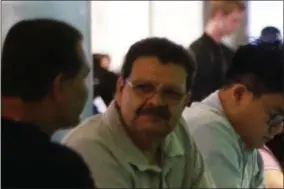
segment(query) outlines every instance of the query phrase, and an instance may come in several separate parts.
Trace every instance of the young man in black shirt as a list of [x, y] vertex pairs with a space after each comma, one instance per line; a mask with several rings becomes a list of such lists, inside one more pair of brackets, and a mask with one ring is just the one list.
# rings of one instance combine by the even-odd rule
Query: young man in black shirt
[[273, 43], [280, 43], [282, 42], [282, 38], [280, 30], [277, 28], [272, 26], [268, 26], [264, 28], [263, 28], [261, 32], [260, 39], [261, 41]]
[[94, 184], [92, 180], [88, 169], [81, 157], [71, 150], [59, 144], [51, 143], [50, 137], [54, 131], [58, 129], [75, 125], [79, 122], [79, 116], [85, 104], [87, 93], [87, 89], [85, 85], [85, 79], [89, 72], [89, 69], [82, 48], [82, 35], [78, 30], [63, 22], [46, 19], [23, 20], [15, 24], [9, 31], [4, 42], [2, 50], [2, 66], [1, 70], [2, 82], [1, 104], [2, 112], [1, 118], [2, 124], [1, 154], [2, 162], [1, 160], [2, 175], [1, 180], [3, 188], [94, 188]]
[[189, 52], [196, 64], [196, 75], [194, 80], [193, 80], [191, 101], [200, 101], [216, 90], [222, 86], [224, 75], [228, 65], [233, 57], [234, 51], [222, 43], [221, 41], [223, 37], [231, 34], [236, 31], [239, 27], [244, 14], [245, 6], [244, 2], [240, 1], [214, 1], [216, 0], [208, 2], [210, 3], [210, 18], [206, 26], [204, 34], [198, 39], [191, 44], [189, 48]]

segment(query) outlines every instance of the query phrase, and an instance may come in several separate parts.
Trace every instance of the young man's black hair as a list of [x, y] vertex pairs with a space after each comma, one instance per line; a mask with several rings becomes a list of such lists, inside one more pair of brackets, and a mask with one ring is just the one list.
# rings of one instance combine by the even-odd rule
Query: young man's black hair
[[236, 53], [228, 70], [226, 74], [225, 81], [225, 86], [236, 83], [241, 83], [246, 85], [255, 95], [259, 96], [265, 93], [283, 93], [284, 85], [283, 81], [284, 59], [284, 51], [283, 44], [278, 45], [280, 44], [258, 41], [257, 42], [240, 47]]
[[281, 36], [281, 34], [278, 28], [272, 26], [268, 26], [264, 28], [263, 28], [261, 32], [260, 40], [265, 42], [278, 43], [282, 41]]
[[3, 188], [93, 188], [94, 184], [87, 167], [81, 157], [70, 149], [58, 144], [52, 143], [49, 138], [55, 130], [64, 127], [72, 126], [78, 122], [80, 114], [84, 106], [86, 98], [87, 92], [84, 82], [88, 72], [88, 68], [86, 64], [82, 47], [82, 35], [78, 30], [66, 23], [59, 21], [48, 19], [34, 19], [21, 21], [12, 26], [7, 35], [2, 48], [1, 71], [2, 82], [1, 105], [2, 111], [1, 117], [2, 131], [1, 135], [2, 169], [2, 176], [1, 180]]

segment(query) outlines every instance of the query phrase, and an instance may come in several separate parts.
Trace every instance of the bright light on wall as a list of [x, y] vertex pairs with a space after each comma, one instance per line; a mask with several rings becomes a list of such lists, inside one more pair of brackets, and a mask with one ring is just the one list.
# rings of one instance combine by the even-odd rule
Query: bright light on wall
[[92, 19], [92, 52], [98, 52], [107, 53], [111, 56], [112, 62], [110, 68], [112, 70], [120, 70], [123, 60], [125, 54], [131, 45], [135, 42], [141, 39], [149, 36], [149, 1], [92, 1], [91, 9], [92, 13], [91, 15]]
[[278, 28], [281, 32], [281, 33], [283, 37], [283, 1], [249, 1], [248, 18], [249, 23], [248, 26], [248, 33], [249, 37], [259, 37], [261, 31], [264, 27], [269, 26], [273, 26]]
[[119, 71], [121, 67], [125, 54], [131, 45], [137, 41], [150, 36], [166, 37], [186, 47], [203, 33], [203, 1], [92, 1], [91, 6], [92, 28], [92, 52], [101, 53], [108, 53], [111, 57], [112, 60], [110, 68], [112, 70]]
[[187, 47], [195, 40], [200, 37], [203, 31], [203, 1], [152, 1], [152, 34], [155, 36], [159, 36], [166, 37], [186, 47]]

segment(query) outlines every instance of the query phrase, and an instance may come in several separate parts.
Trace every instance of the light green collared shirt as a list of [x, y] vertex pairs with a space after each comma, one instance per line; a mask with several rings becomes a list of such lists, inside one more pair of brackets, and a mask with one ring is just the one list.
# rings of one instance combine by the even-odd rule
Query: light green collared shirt
[[226, 117], [224, 113], [218, 96], [218, 92], [216, 92], [207, 97], [204, 101], [197, 103], [193, 103], [191, 107], [185, 109], [183, 115], [188, 125], [187, 130], [191, 133], [194, 138], [198, 148], [203, 156], [206, 163], [210, 170], [217, 188], [265, 188], [263, 170], [263, 161], [257, 149], [247, 150], [244, 143]]
[[119, 118], [118, 112], [113, 102], [105, 113], [94, 116], [81, 125], [74, 129], [62, 142], [82, 155], [91, 170], [93, 178], [98, 188], [161, 188], [161, 184], [163, 188], [213, 188], [214, 185], [210, 176], [206, 170], [203, 160], [192, 139], [187, 134], [185, 130], [185, 123], [181, 121], [175, 130], [170, 134], [166, 138], [162, 149], [164, 164], [162, 168], [154, 165], [150, 165], [148, 161], [141, 151], [137, 148], [125, 132]]

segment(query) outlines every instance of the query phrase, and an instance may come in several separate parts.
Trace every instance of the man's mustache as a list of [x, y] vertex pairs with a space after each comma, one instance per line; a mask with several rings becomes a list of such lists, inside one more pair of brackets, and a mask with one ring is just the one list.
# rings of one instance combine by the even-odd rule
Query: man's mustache
[[160, 118], [165, 120], [169, 120], [171, 116], [170, 112], [167, 106], [165, 107], [164, 105], [163, 107], [159, 106], [161, 107], [156, 107], [144, 109], [138, 109], [137, 114], [138, 115], [153, 115]]

